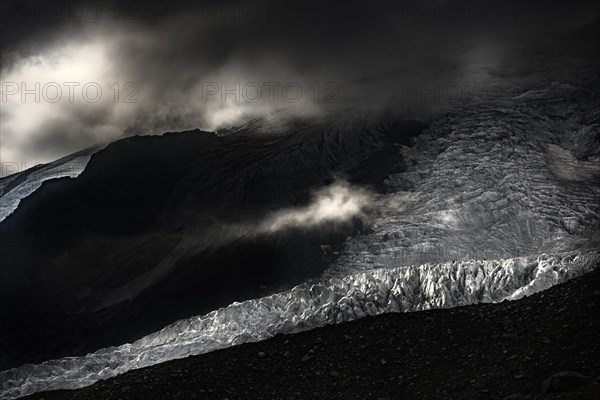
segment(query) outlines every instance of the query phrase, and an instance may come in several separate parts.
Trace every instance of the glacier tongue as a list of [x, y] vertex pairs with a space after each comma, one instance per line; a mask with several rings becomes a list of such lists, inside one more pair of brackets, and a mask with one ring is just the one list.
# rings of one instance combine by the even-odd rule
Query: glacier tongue
[[494, 260], [474, 260], [366, 271], [341, 278], [333, 278], [313, 284], [302, 284], [288, 291], [262, 298], [235, 303], [202, 316], [181, 320], [133, 343], [104, 349], [81, 357], [69, 357], [33, 365], [29, 364], [0, 373], [0, 398], [14, 398], [45, 390], [78, 388], [135, 369], [247, 342], [263, 340], [279, 333], [292, 333], [330, 324], [354, 320], [367, 315], [375, 315], [390, 312], [407, 312], [518, 299], [593, 270], [600, 260], [600, 251], [582, 252], [570, 252]]
[[[36, 169], [26, 170], [11, 177], [3, 178], [4, 182], [0, 182], [0, 223], [16, 210], [21, 200], [35, 192], [45, 181], [53, 179], [66, 177], [75, 178], [82, 173], [90, 159], [95, 147], [60, 159], [47, 165], [43, 165]], [[22, 182], [14, 185], [14, 187], [7, 190], [6, 189], [16, 178]]]

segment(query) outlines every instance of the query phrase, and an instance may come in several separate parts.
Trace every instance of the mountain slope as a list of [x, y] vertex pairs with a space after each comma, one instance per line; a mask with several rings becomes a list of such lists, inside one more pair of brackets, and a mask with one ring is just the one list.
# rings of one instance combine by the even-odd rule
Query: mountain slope
[[[299, 129], [277, 134], [260, 133], [254, 130], [219, 137], [212, 133], [196, 131], [147, 137], [132, 137], [115, 142], [93, 155], [84, 172], [75, 179], [55, 179], [44, 182], [40, 189], [22, 200], [18, 208], [0, 224], [0, 237], [5, 238], [0, 271], [0, 314], [5, 322], [0, 328], [2, 334], [0, 369], [62, 356], [82, 354], [107, 346], [135, 340], [178, 319], [208, 312], [222, 306], [288, 288], [322, 272], [326, 262], [321, 245], [339, 243], [358, 229], [357, 221], [350, 220], [323, 228], [281, 229], [276, 232], [262, 225], [277, 211], [308, 206], [313, 191], [334, 181], [336, 174], [361, 172], [360, 165], [375, 151], [386, 144], [380, 140], [387, 134], [367, 125], [368, 121], [299, 121]], [[394, 134], [403, 135], [401, 123], [394, 128]], [[411, 126], [408, 135], [419, 134]], [[391, 171], [402, 167], [389, 166]]]

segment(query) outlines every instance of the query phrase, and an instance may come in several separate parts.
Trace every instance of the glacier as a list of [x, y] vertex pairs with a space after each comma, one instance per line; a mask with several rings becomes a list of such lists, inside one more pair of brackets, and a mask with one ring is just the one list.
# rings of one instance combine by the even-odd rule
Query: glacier
[[0, 373], [0, 397], [11, 399], [46, 390], [80, 388], [123, 373], [127, 371], [248, 342], [260, 341], [281, 333], [294, 333], [325, 325], [351, 321], [365, 316], [394, 312], [409, 312], [519, 299], [593, 270], [600, 260], [600, 251], [588, 250], [491, 260], [476, 259], [371, 270], [339, 278], [324, 279], [299, 285], [290, 290], [266, 297], [235, 303], [205, 315], [178, 321], [133, 343], [102, 349], [88, 355], [47, 361], [36, 365], [29, 364]]
[[16, 210], [21, 200], [32, 194], [41, 187], [44, 182], [49, 180], [68, 177], [75, 178], [81, 174], [87, 165], [93, 152], [98, 149], [92, 148], [62, 158], [51, 163], [37, 166], [6, 177], [0, 180], [0, 223], [4, 220]]
[[[324, 272], [324, 277], [338, 277], [369, 269], [470, 259], [502, 259], [534, 254], [552, 253], [599, 247], [598, 227], [600, 223], [600, 149], [597, 145], [599, 97], [588, 103], [571, 105], [574, 109], [564, 121], [560, 116], [563, 108], [546, 110], [547, 102], [528, 101], [526, 95], [518, 98], [472, 104], [447, 113], [434, 121], [416, 138], [414, 146], [399, 148], [408, 167], [405, 171], [388, 175], [385, 181], [386, 192], [375, 197], [373, 207], [377, 212], [371, 219], [371, 231], [349, 238], [340, 251], [340, 257]], [[556, 97], [557, 90], [569, 91], [569, 98], [576, 98], [575, 89], [557, 83], [537, 92]]]

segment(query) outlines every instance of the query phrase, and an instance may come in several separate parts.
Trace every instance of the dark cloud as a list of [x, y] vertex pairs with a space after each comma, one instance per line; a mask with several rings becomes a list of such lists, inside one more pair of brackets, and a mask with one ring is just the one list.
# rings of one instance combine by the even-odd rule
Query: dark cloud
[[[0, 45], [3, 79], [19, 79], [25, 66], [41, 57], [43, 66], [62, 65], [68, 78], [68, 62], [61, 63], [59, 56], [49, 56], [58, 49], [73, 47], [73, 55], [88, 54], [76, 50], [87, 43], [96, 43], [104, 58], [88, 68], [83, 61], [77, 72], [104, 85], [104, 99], [99, 105], [80, 101], [74, 104], [56, 103], [46, 123], [39, 117], [39, 126], [19, 145], [4, 140], [2, 146], [11, 151], [10, 157], [47, 160], [40, 154], [58, 154], [127, 132], [148, 133], [194, 128], [215, 129], [232, 125], [292, 103], [281, 90], [286, 83], [296, 83], [303, 91], [301, 105], [311, 112], [320, 110], [322, 105], [314, 102], [315, 82], [321, 94], [328, 82], [339, 84], [368, 76], [384, 77], [367, 88], [359, 85], [344, 85], [356, 91], [340, 98], [362, 98], [366, 103], [374, 104], [396, 90], [399, 83], [385, 79], [386, 71], [397, 71], [405, 80], [426, 79], [441, 70], [450, 79], [464, 78], [464, 63], [499, 63], [504, 49], [497, 42], [478, 52], [475, 61], [455, 58], [456, 49], [503, 35], [511, 37], [503, 46], [510, 46], [526, 38], [545, 35], [548, 30], [560, 30], [590, 22], [598, 18], [598, 4], [592, 1], [560, 2], [552, 4], [540, 1], [433, 1], [318, 2], [250, 1], [246, 2], [186, 1], [147, 2], [49, 1], [3, 1]], [[134, 82], [138, 90], [135, 105], [108, 101], [110, 82]], [[221, 104], [221, 84], [232, 89], [240, 83], [237, 102], [233, 95], [226, 96], [230, 104]], [[8, 119], [6, 138], [17, 135], [20, 128]], [[258, 84], [263, 96], [256, 102], [246, 101], [256, 90]], [[212, 84], [216, 84], [220, 92], [204, 98]], [[271, 102], [267, 98], [272, 82], [278, 83]], [[83, 73], [85, 68], [92, 69], [97, 76]], [[29, 105], [3, 104], [3, 108]], [[38, 76], [43, 85], [47, 76]]]

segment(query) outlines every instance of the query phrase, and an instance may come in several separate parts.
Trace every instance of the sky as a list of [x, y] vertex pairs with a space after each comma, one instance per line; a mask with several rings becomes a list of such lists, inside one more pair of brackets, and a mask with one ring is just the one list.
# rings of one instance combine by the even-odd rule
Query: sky
[[[400, 83], [385, 79], [387, 71], [401, 71], [403, 82], [416, 80], [423, 69], [454, 71], [448, 80], [484, 79], [463, 66], [501, 63], [504, 49], [492, 40], [500, 35], [510, 38], [500, 42], [509, 48], [525, 39], [597, 21], [599, 7], [595, 1], [429, 1], [319, 2], [249, 1], [245, 2], [187, 1], [52, 1], [32, 0], [0, 2], [0, 74], [1, 86], [0, 121], [0, 163], [23, 167], [48, 162], [82, 149], [103, 144], [131, 134], [151, 134], [199, 128], [212, 131], [233, 127], [282, 107], [293, 106], [310, 115], [324, 113], [324, 105], [351, 97], [372, 106], [389, 96]], [[347, 96], [347, 83], [373, 76], [384, 78]], [[461, 47], [484, 43], [470, 59], [452, 58]]]

